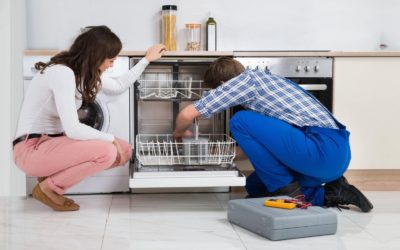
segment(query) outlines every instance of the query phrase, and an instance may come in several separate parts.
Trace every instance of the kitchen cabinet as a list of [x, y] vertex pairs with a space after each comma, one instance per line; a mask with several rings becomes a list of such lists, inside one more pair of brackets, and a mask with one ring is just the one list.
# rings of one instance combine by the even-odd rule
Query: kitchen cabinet
[[400, 134], [399, 130], [400, 118], [400, 57], [337, 57], [334, 61], [334, 100], [333, 111], [338, 120], [345, 124], [351, 133], [350, 139], [352, 151], [352, 159], [349, 169], [400, 169]]

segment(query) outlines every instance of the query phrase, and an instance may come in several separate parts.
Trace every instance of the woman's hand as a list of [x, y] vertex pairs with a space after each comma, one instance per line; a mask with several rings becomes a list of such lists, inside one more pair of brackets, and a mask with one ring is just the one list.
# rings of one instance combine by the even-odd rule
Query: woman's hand
[[113, 143], [117, 150], [117, 156], [114, 164], [117, 166], [125, 165], [129, 159], [125, 155], [123, 150], [117, 139], [113, 139], [115, 140], [111, 143]]
[[151, 47], [147, 50], [146, 55], [145, 57], [147, 61], [151, 62], [156, 60], [160, 58], [166, 50], [165, 45], [161, 44], [158, 44]]

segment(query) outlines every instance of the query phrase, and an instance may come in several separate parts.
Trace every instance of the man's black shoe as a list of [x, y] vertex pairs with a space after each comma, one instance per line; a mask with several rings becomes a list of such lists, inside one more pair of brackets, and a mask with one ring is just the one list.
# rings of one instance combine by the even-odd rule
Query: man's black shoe
[[267, 192], [263, 195], [257, 195], [259, 196], [252, 195], [248, 195], [244, 198], [257, 198], [264, 197], [283, 196], [288, 196], [293, 198], [295, 197], [302, 196], [303, 194], [301, 190], [301, 188], [298, 182], [296, 181], [292, 183], [277, 190], [273, 192]]
[[360, 208], [364, 212], [369, 212], [373, 207], [372, 203], [355, 187], [353, 185], [349, 184], [345, 177], [342, 176], [338, 179], [334, 181], [325, 184], [325, 206], [330, 207], [339, 207], [342, 205], [350, 205], [348, 204], [354, 205]]
[[273, 196], [270, 192], [266, 191], [265, 192], [265, 193], [252, 194], [248, 194], [245, 198], [245, 199], [254, 198], [270, 197]]
[[271, 193], [271, 196], [288, 196], [293, 198], [298, 196], [302, 196], [303, 194], [301, 190], [301, 188], [298, 182], [296, 181], [292, 183], [277, 190]]

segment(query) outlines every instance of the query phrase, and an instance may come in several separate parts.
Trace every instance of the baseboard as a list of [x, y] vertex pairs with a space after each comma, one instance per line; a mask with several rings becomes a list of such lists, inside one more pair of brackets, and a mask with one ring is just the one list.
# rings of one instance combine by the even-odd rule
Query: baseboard
[[362, 190], [369, 191], [400, 191], [400, 170], [348, 170], [345, 174], [346, 178], [348, 179], [350, 183], [354, 185], [358, 188]]
[[[351, 184], [362, 190], [367, 191], [400, 191], [400, 170], [363, 170], [350, 170], [346, 171], [345, 176]], [[233, 192], [239, 192], [244, 190], [240, 188], [234, 188]], [[247, 176], [253, 171], [241, 171]]]

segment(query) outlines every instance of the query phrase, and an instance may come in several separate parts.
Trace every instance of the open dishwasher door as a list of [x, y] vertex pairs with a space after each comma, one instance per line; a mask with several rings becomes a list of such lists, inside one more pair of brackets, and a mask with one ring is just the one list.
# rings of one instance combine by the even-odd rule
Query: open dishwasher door
[[[160, 188], [190, 188], [223, 187], [225, 192], [232, 186], [245, 186], [245, 178], [236, 167], [234, 162], [236, 143], [229, 135], [229, 111], [215, 114], [211, 119], [199, 119], [199, 138], [185, 138], [181, 141], [176, 141], [172, 134], [174, 128], [176, 116], [182, 108], [196, 100], [200, 99], [204, 92], [208, 90], [204, 85], [202, 78], [206, 69], [211, 62], [217, 58], [187, 58], [166, 57], [150, 64], [135, 85], [131, 94], [131, 134], [135, 152], [130, 170], [130, 187], [133, 192], [139, 192], [143, 189]], [[131, 58], [131, 68], [138, 62], [141, 58]]]

